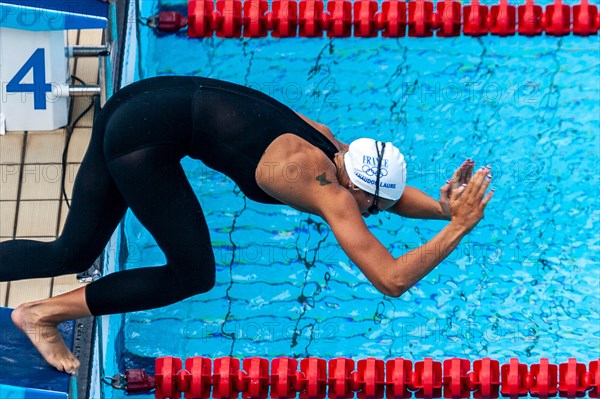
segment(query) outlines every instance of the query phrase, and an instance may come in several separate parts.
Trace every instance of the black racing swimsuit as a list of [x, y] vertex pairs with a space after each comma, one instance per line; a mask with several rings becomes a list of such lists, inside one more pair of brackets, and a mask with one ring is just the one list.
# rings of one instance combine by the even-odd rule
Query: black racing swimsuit
[[[183, 154], [202, 161], [208, 166], [229, 176], [249, 198], [259, 202], [277, 204], [281, 203], [266, 194], [256, 183], [255, 174], [259, 161], [268, 146], [279, 136], [286, 133], [295, 134], [321, 150], [332, 160], [337, 148], [322, 134], [301, 118], [287, 106], [256, 90], [228, 82], [198, 77], [176, 77], [171, 76], [146, 79], [126, 87], [115, 95], [119, 98], [119, 110], [123, 108], [122, 102], [137, 100], [138, 110], [126, 110], [127, 115], [146, 115], [145, 109], [152, 100], [146, 93], [155, 98], [162, 104], [164, 121], [136, 121], [144, 127], [144, 136], [137, 129], [124, 135], [120, 128], [112, 130], [105, 139], [108, 158], [145, 146], [170, 142], [180, 146]], [[112, 108], [113, 98], [107, 108]]]
[[[280, 203], [259, 188], [254, 176], [260, 159], [272, 141], [284, 133], [295, 134], [320, 149], [331, 159], [338, 150], [330, 141], [283, 104], [257, 91], [227, 82], [197, 77], [156, 77], [132, 84], [117, 92], [96, 116], [90, 143], [75, 182], [68, 216], [60, 236], [55, 241], [13, 240], [0, 243], [0, 281], [4, 281], [69, 274], [86, 271], [102, 253], [111, 236], [129, 208], [153, 237], [165, 255], [166, 265], [150, 265], [112, 273], [88, 285], [85, 292], [87, 306], [94, 315], [119, 313], [161, 307], [209, 290], [215, 285], [215, 261], [208, 227], [200, 205], [180, 164], [181, 157], [188, 155], [231, 177], [249, 198], [263, 203]], [[123, 244], [127, 248], [127, 237], [122, 237]]]

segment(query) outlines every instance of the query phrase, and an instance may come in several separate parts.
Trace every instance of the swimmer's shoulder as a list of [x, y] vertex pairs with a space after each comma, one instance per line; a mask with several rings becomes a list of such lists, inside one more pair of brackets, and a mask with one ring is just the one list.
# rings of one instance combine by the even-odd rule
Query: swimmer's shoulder
[[348, 149], [348, 145], [337, 139], [333, 134], [330, 128], [326, 125], [315, 121], [297, 112], [295, 113], [302, 118], [306, 122], [312, 126], [315, 129], [325, 136], [339, 151], [344, 151]]

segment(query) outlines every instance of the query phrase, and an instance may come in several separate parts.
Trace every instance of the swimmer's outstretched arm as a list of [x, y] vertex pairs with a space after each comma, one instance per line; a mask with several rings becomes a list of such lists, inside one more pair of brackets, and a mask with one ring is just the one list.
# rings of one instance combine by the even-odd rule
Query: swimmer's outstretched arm
[[418, 189], [410, 186], [406, 186], [401, 198], [395, 205], [387, 210], [390, 212], [407, 218], [426, 219], [450, 220], [450, 214], [445, 213], [440, 202], [431, 197]]
[[467, 184], [454, 192], [451, 201], [451, 221], [436, 235], [429, 242], [395, 259], [369, 230], [363, 221], [355, 203], [347, 191], [338, 190], [334, 203], [323, 201], [320, 214], [329, 224], [342, 249], [379, 291], [390, 296], [399, 297], [430, 272], [451, 253], [461, 240], [482, 218], [485, 207], [493, 195], [493, 191], [485, 194], [491, 180], [488, 169], [481, 168]]

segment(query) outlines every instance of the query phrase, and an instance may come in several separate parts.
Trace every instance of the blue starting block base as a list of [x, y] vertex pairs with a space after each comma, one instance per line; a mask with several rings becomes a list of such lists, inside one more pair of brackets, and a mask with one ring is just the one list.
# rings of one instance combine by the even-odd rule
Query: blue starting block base
[[[12, 309], [0, 307], [0, 398], [23, 399], [68, 399], [70, 375], [66, 373], [58, 371], [46, 363], [25, 335], [14, 326], [10, 317]], [[65, 322], [58, 327], [68, 347], [72, 348], [74, 337], [74, 322]]]

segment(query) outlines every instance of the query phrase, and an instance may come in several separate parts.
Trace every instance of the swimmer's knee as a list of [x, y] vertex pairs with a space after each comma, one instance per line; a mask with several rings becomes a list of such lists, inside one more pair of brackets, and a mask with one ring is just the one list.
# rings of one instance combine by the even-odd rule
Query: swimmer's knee
[[205, 293], [208, 292], [214, 288], [215, 284], [215, 278], [214, 274], [211, 276], [203, 276], [203, 277], [197, 284], [197, 294]]
[[214, 260], [207, 265], [205, 264], [202, 268], [202, 273], [198, 273], [198, 279], [197, 286], [198, 284], [199, 293], [204, 293], [210, 291], [215, 286], [216, 278], [216, 266]]
[[53, 267], [55, 276], [79, 273], [86, 271], [92, 266], [96, 258], [85, 254], [83, 255], [79, 252], [73, 249], [77, 248], [60, 237], [53, 241], [42, 243], [46, 248], [44, 262], [54, 265]]
[[216, 278], [216, 268], [214, 259], [210, 260], [206, 260], [199, 265], [196, 265], [193, 272], [183, 277], [183, 283], [186, 287], [186, 290], [190, 296], [208, 292], [215, 286]]
[[209, 276], [202, 276], [201, 278], [197, 278], [191, 279], [185, 283], [184, 293], [184, 297], [188, 297], [208, 292], [214, 288], [215, 282], [214, 275], [212, 278]]
[[61, 275], [81, 273], [85, 272], [90, 269], [93, 265], [95, 261], [89, 262], [82, 262], [81, 259], [71, 258], [73, 259], [64, 260], [61, 266]]

